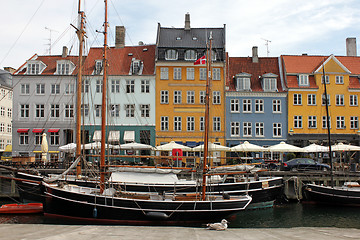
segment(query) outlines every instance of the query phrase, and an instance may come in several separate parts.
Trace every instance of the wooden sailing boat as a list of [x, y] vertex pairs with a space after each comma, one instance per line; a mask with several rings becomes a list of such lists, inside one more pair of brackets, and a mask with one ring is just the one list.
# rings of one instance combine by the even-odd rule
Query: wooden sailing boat
[[331, 138], [330, 127], [329, 104], [328, 100], [326, 83], [325, 78], [325, 67], [324, 60], [323, 65], [323, 71], [324, 91], [326, 104], [327, 124], [327, 130], [329, 149], [330, 164], [331, 168], [330, 174], [331, 178], [330, 183], [332, 185], [328, 186], [313, 184], [307, 184], [304, 188], [304, 192], [307, 199], [308, 200], [320, 203], [332, 205], [343, 205], [360, 206], [360, 185], [357, 183], [347, 183], [342, 186], [334, 186], [334, 181], [333, 176], [334, 172], [333, 167], [332, 153]]
[[[238, 211], [245, 209], [252, 199], [249, 195], [230, 197], [226, 195], [214, 195], [208, 196], [205, 191], [206, 177], [203, 178], [203, 185], [201, 198], [199, 194], [172, 194], [148, 193], [144, 194], [124, 192], [113, 188], [105, 189], [105, 164], [106, 98], [106, 90], [107, 48], [107, 0], [105, 2], [104, 47], [104, 58], [103, 62], [104, 72], [103, 81], [102, 112], [102, 128], [100, 170], [100, 188], [93, 188], [81, 187], [74, 185], [67, 185], [61, 186], [50, 184], [43, 182], [45, 190], [44, 212], [45, 216], [52, 217], [60, 217], [88, 222], [100, 223], [147, 224], [174, 224], [194, 222], [205, 222], [222, 219]], [[206, 173], [206, 164], [207, 154], [205, 151], [204, 156], [204, 165], [203, 173]], [[209, 102], [209, 78], [207, 84], [207, 106]], [[205, 143], [209, 142], [205, 136]]]

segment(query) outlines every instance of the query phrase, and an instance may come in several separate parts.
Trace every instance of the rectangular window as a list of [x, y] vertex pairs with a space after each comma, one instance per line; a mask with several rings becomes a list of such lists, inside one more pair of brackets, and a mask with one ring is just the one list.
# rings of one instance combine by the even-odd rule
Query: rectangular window
[[[326, 98], [325, 94], [322, 94], [322, 105], [326, 105]], [[331, 95], [327, 94], [327, 101], [329, 107], [330, 105], [330, 96]]]
[[140, 105], [141, 117], [147, 118], [150, 117], [150, 104], [142, 104]]
[[141, 93], [149, 93], [150, 91], [150, 81], [148, 80], [141, 80]]
[[187, 75], [186, 73], [187, 77], [186, 76], [187, 80], [194, 80], [195, 78], [195, 69], [193, 68], [187, 68]]
[[37, 145], [41, 145], [42, 143], [42, 133], [35, 133], [34, 144]]
[[100, 79], [96, 80], [96, 93], [101, 93], [102, 91], [102, 80], [98, 80]]
[[187, 103], [190, 104], [194, 104], [195, 102], [195, 91], [187, 91]]
[[10, 108], [7, 109], [7, 114], [8, 118], [12, 118], [12, 109]]
[[174, 104], [181, 104], [182, 100], [182, 92], [180, 91], [175, 90], [174, 93]]
[[82, 83], [82, 92], [84, 93], [88, 93], [89, 91], [90, 86], [89, 81], [90, 80], [84, 80]]
[[351, 116], [350, 119], [350, 128], [353, 129], [357, 129], [359, 128], [358, 117], [356, 116]]
[[308, 100], [307, 104], [310, 105], [314, 106], [315, 104], [316, 106], [316, 95], [314, 94], [308, 94], [307, 97], [308, 95]]
[[8, 124], [7, 125], [7, 131], [8, 133], [12, 133], [12, 124], [10, 123]]
[[29, 118], [29, 104], [21, 104], [20, 107], [20, 117], [23, 118]]
[[230, 133], [232, 137], [236, 137], [240, 136], [240, 122], [231, 122], [231, 126]]
[[344, 77], [342, 76], [336, 76], [335, 79], [335, 83], [338, 84], [344, 84]]
[[264, 123], [262, 122], [256, 122], [255, 125], [255, 137], [263, 137], [264, 135]]
[[281, 113], [281, 100], [277, 99], [273, 100], [272, 104], [273, 108], [273, 113]]
[[219, 68], [213, 68], [213, 80], [221, 80], [221, 69]]
[[174, 68], [173, 77], [174, 80], [181, 80], [181, 68]]
[[0, 123], [0, 132], [5, 132], [5, 124], [4, 123]]
[[135, 80], [126, 80], [126, 93], [134, 93], [135, 87]]
[[255, 113], [264, 113], [264, 100], [262, 99], [256, 99], [255, 102]]
[[219, 117], [213, 117], [213, 131], [216, 132], [220, 132], [221, 130], [221, 118]]
[[101, 110], [101, 105], [94, 105], [95, 109], [95, 117], [101, 117], [101, 113], [102, 115]]
[[205, 129], [205, 117], [200, 117], [199, 127], [200, 131], [204, 131]]
[[31, 63], [29, 64], [28, 65], [28, 74], [35, 75], [35, 74], [39, 74], [40, 72], [40, 64], [36, 63]]
[[75, 85], [71, 83], [70, 84], [66, 84], [65, 90], [65, 94], [74, 94], [75, 92]]
[[169, 102], [169, 94], [168, 90], [161, 90], [160, 95], [160, 104], [168, 104]]
[[299, 86], [309, 86], [309, 79], [308, 75], [300, 74], [299, 77]]
[[252, 123], [250, 122], [243, 122], [243, 136], [246, 137], [251, 137], [252, 135]]
[[293, 97], [293, 105], [302, 105], [302, 94], [294, 94]]
[[30, 93], [30, 85], [28, 84], [21, 84], [21, 94], [24, 95], [29, 95]]
[[250, 113], [252, 112], [251, 105], [251, 100], [249, 99], [244, 99], [243, 102], [243, 112], [246, 113]]
[[35, 107], [35, 118], [44, 118], [45, 116], [45, 105], [43, 104], [36, 104]]
[[350, 106], [358, 106], [358, 96], [356, 95], [350, 95], [350, 104], [349, 102]]
[[317, 128], [317, 116], [308, 116], [308, 128]]
[[81, 107], [81, 112], [83, 117], [85, 117], [89, 116], [89, 105], [87, 104], [82, 104]]
[[[327, 124], [328, 126], [327, 121], [327, 117], [326, 116], [322, 116], [322, 127], [323, 129], [327, 129]], [[329, 117], [329, 126], [331, 129], [331, 117]]]
[[51, 84], [51, 94], [56, 95], [60, 94], [60, 84]]
[[344, 95], [339, 94], [339, 96], [337, 93], [336, 98], [336, 106], [344, 106]]
[[220, 91], [213, 91], [213, 104], [217, 104], [217, 105], [221, 104], [221, 96]]
[[61, 75], [69, 75], [70, 71], [70, 65], [67, 63], [58, 63], [57, 66], [58, 74]]
[[345, 126], [345, 117], [343, 116], [337, 116], [336, 119], [336, 125], [337, 129], [343, 129], [347, 128]]
[[73, 118], [74, 116], [74, 109], [72, 104], [66, 104], [65, 107], [65, 118]]
[[111, 80], [111, 92], [114, 93], [120, 93], [120, 80]]
[[22, 145], [28, 145], [29, 143], [29, 136], [27, 132], [25, 133], [20, 133], [19, 136], [19, 144]]
[[119, 117], [120, 115], [120, 105], [118, 104], [112, 104], [112, 106], [111, 104], [109, 108], [110, 112], [110, 116], [113, 117]]
[[239, 103], [239, 99], [231, 99], [230, 102], [230, 112], [233, 113], [239, 113], [240, 111]]
[[160, 126], [161, 126], [160, 130], [163, 131], [168, 131], [169, 129], [169, 120], [168, 116], [163, 116], [161, 117]]
[[205, 104], [206, 91], [200, 91], [199, 94], [199, 103], [201, 104]]
[[187, 117], [187, 131], [194, 131], [195, 129], [195, 117]]
[[182, 118], [178, 116], [175, 116], [174, 119], [174, 131], [182, 131]]
[[281, 123], [273, 123], [273, 137], [281, 137], [282, 135], [282, 127]]
[[45, 93], [45, 84], [36, 84], [36, 94], [39, 95], [44, 95]]
[[[330, 83], [329, 76], [327, 75], [325, 75], [325, 83], [328, 84]], [[324, 84], [324, 76], [321, 76], [321, 83]]]
[[302, 124], [302, 116], [294, 116], [294, 128], [302, 128], [303, 127]]
[[236, 89], [237, 91], [244, 90], [251, 90], [251, 85], [250, 78], [248, 77], [240, 77], [242, 78], [237, 78], [237, 84]]
[[6, 117], [5, 116], [6, 108], [5, 107], [1, 107], [0, 110], [0, 116]]
[[126, 117], [131, 117], [132, 119], [135, 115], [135, 105], [133, 104], [127, 104], [125, 105]]
[[60, 139], [59, 132], [51, 132], [50, 135], [50, 144], [51, 146], [55, 146], [59, 145], [60, 141]]
[[275, 78], [264, 78], [263, 83], [264, 81], [263, 89], [264, 87], [264, 91], [276, 91], [277, 89], [277, 83]]
[[200, 77], [199, 75], [200, 80], [206, 80], [207, 78], [207, 73], [206, 68], [201, 68], [199, 69], [200, 73]]
[[163, 80], [168, 80], [169, 78], [169, 74], [168, 74], [169, 72], [167, 67], [164, 67], [160, 68], [160, 79]]

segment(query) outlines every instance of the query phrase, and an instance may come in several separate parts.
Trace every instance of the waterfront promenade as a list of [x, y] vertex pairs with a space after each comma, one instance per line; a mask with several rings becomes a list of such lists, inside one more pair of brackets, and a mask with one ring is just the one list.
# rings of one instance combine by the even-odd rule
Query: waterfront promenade
[[225, 239], [250, 240], [268, 240], [277, 239], [295, 240], [304, 239], [309, 240], [313, 239], [320, 240], [339, 240], [344, 239], [349, 240], [356, 239], [360, 239], [360, 229], [346, 228], [253, 228], [249, 229], [245, 228], [231, 228], [224, 231], [212, 231], [202, 228], [180, 227], [158, 227], [126, 226], [101, 226], [79, 225], [62, 225], [28, 224], [0, 224], [0, 240], [15, 240], [23, 239], [32, 240], [67, 240], [104, 239], [108, 240], [117, 239], [152, 239], [156, 240], [169, 239], [192, 239], [221, 240]]

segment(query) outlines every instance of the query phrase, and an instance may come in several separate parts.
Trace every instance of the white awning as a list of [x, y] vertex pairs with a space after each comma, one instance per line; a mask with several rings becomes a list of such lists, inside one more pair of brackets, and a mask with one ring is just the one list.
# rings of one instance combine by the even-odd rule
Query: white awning
[[108, 140], [108, 142], [119, 142], [120, 140], [120, 131], [109, 131]]
[[124, 139], [123, 137], [124, 142], [134, 142], [135, 140], [135, 131], [125, 131], [124, 134]]
[[100, 130], [96, 130], [95, 132], [94, 130], [93, 140], [94, 142], [99, 141], [101, 141], [101, 131]]

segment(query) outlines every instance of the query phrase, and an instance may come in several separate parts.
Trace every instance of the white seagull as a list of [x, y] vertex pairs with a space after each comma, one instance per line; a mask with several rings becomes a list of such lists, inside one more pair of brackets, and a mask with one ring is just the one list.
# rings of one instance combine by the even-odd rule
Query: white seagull
[[216, 231], [222, 230], [226, 230], [228, 226], [228, 222], [229, 223], [226, 219], [224, 219], [219, 223], [211, 223], [207, 224], [207, 229], [210, 230], [218, 230]]

